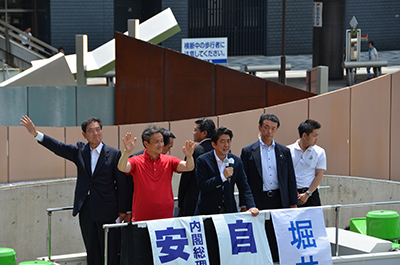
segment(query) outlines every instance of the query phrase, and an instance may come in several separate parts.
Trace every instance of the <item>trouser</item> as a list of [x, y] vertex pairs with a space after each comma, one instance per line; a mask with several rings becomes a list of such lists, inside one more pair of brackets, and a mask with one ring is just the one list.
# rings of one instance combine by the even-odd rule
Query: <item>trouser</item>
[[[279, 189], [274, 191], [267, 192], [263, 192], [262, 205], [262, 209], [259, 210], [277, 209], [281, 209], [282, 207], [281, 197]], [[265, 227], [267, 235], [269, 245], [271, 252], [272, 258], [274, 262], [279, 262], [279, 256], [277, 243], [273, 225], [272, 218], [270, 220], [266, 220]]]
[[[79, 212], [79, 222], [83, 239], [85, 246], [87, 254], [87, 265], [100, 265], [104, 264], [104, 230], [102, 226], [105, 224], [115, 223], [115, 220], [101, 221], [93, 221], [90, 214], [90, 210], [89, 206], [86, 201]], [[108, 235], [108, 253], [107, 251], [108, 259], [108, 265], [119, 265], [120, 255], [120, 229], [110, 229]]]
[[[301, 205], [298, 206], [300, 207], [304, 207], [317, 206], [321, 206], [321, 203], [319, 193], [317, 188], [312, 194], [312, 196], [308, 198], [307, 202], [305, 204]], [[308, 188], [304, 188], [306, 189], [301, 189], [297, 191], [300, 193], [300, 194], [306, 192], [303, 190], [308, 190]]]
[[378, 68], [374, 67], [373, 69], [373, 73], [374, 73], [372, 76], [371, 71], [371, 67], [367, 67], [368, 78], [377, 77], [378, 75]]

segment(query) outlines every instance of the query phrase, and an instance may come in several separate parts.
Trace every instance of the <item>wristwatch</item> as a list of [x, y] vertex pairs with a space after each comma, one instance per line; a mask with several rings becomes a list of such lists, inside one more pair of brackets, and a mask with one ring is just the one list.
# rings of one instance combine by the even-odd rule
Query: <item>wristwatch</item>
[[312, 192], [308, 190], [305, 192], [311, 197], [312, 196]]

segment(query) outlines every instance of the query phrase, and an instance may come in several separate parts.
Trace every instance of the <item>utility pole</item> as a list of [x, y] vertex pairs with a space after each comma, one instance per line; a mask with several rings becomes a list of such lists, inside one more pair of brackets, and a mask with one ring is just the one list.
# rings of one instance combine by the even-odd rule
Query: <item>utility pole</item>
[[281, 60], [280, 79], [280, 83], [285, 84], [286, 84], [286, 66], [285, 47], [285, 36], [286, 18], [286, 0], [283, 0], [282, 11], [282, 53]]

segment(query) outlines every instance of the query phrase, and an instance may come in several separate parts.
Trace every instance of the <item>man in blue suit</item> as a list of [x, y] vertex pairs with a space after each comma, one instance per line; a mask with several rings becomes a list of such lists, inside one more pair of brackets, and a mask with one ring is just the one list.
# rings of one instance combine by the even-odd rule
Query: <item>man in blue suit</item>
[[196, 210], [196, 215], [227, 213], [237, 212], [238, 208], [234, 196], [234, 185], [236, 184], [248, 210], [253, 216], [257, 216], [259, 212], [255, 205], [243, 166], [240, 158], [230, 153], [231, 140], [233, 136], [232, 131], [224, 127], [216, 128], [215, 134], [212, 137], [212, 145], [214, 149], [198, 157], [196, 163], [196, 175], [200, 191], [199, 197]]
[[[296, 180], [290, 150], [286, 147], [274, 141], [274, 136], [280, 125], [279, 119], [273, 114], [262, 114], [259, 120], [259, 127], [260, 137], [258, 141], [243, 148], [241, 153], [241, 157], [248, 180], [250, 186], [253, 194], [256, 206], [262, 210], [268, 209], [293, 208], [297, 207], [298, 202]], [[267, 234], [274, 262], [278, 260], [278, 254], [272, 222], [269, 219], [266, 223]]]
[[[117, 168], [118, 161], [121, 156], [121, 152], [115, 148], [105, 145], [102, 141], [102, 123], [100, 119], [94, 118], [89, 118], [82, 123], [82, 135], [89, 143], [78, 142], [76, 145], [67, 144], [58, 141], [36, 130], [35, 126], [28, 116], [22, 116], [21, 123], [38, 141], [42, 145], [56, 154], [73, 162], [77, 168], [77, 178], [73, 210], [73, 217], [79, 213], [79, 221], [82, 234], [87, 253], [87, 265], [94, 265], [104, 264], [104, 235], [103, 224], [115, 223], [116, 219], [129, 221], [130, 217], [125, 213], [131, 210], [131, 200], [128, 196], [127, 181], [127, 177], [121, 172]], [[109, 233], [108, 250], [108, 264], [119, 265], [119, 254], [120, 250], [119, 245], [118, 234], [119, 230], [115, 229], [111, 229]]]

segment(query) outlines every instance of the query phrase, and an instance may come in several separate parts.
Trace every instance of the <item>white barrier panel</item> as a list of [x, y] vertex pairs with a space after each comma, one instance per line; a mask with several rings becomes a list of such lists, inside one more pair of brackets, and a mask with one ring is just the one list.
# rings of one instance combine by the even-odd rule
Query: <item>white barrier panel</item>
[[328, 265], [333, 264], [332, 261], [330, 242], [328, 237], [326, 231], [322, 208], [314, 207], [309, 208], [289, 209], [273, 211], [271, 213], [278, 246], [280, 261], [281, 264], [289, 264], [308, 265], [321, 264]]
[[170, 265], [187, 264], [209, 264], [207, 247], [203, 221], [201, 217], [195, 216], [192, 217], [174, 218], [149, 221], [147, 223], [152, 249], [154, 265], [159, 265], [166, 264]]
[[266, 265], [273, 264], [272, 258], [265, 231], [265, 213], [260, 213], [257, 217], [253, 217], [250, 213], [243, 214], [235, 213], [234, 214], [214, 215], [212, 217], [217, 234], [220, 253], [220, 264], [236, 264], [240, 265], [247, 264], [261, 264]]

